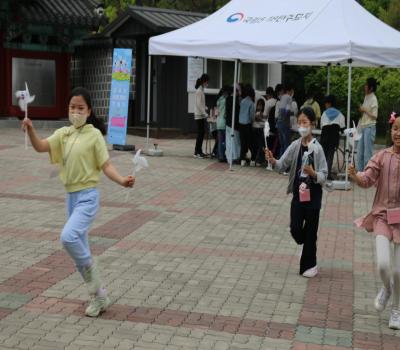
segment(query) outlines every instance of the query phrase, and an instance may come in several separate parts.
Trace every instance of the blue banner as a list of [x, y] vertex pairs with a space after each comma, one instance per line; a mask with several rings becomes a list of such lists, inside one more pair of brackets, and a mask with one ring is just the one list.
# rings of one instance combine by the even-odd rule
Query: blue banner
[[107, 140], [109, 144], [122, 145], [126, 145], [126, 136], [128, 116], [128, 111], [130, 87], [130, 83], [132, 59], [132, 49], [121, 49], [117, 48], [114, 49], [113, 58], [112, 78], [110, 99], [108, 125], [108, 133]]

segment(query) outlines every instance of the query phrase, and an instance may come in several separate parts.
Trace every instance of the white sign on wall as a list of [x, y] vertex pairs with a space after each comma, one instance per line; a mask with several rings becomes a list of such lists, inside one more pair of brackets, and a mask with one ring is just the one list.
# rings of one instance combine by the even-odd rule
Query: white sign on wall
[[187, 86], [187, 90], [188, 92], [192, 92], [196, 91], [195, 86], [197, 79], [201, 77], [201, 76], [204, 72], [204, 60], [205, 59], [201, 58], [188, 57], [188, 65]]

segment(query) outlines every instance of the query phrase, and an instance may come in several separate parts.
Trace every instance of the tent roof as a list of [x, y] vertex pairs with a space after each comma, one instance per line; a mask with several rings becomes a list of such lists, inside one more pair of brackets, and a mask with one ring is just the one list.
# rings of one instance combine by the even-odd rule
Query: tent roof
[[350, 58], [355, 66], [379, 66], [400, 67], [400, 33], [375, 17], [354, 0], [232, 0], [221, 9], [204, 19], [188, 26], [150, 39], [149, 54], [154, 55], [193, 56], [220, 59], [239, 59], [245, 61], [255, 62], [301, 64], [312, 64], [316, 65], [332, 63], [347, 64]]

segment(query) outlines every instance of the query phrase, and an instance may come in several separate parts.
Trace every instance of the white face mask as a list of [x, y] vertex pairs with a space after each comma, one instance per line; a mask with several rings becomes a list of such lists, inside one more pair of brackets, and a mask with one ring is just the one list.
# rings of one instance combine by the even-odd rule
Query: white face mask
[[299, 133], [302, 138], [303, 138], [309, 135], [310, 133], [310, 127], [299, 127], [298, 130]]
[[77, 113], [69, 113], [69, 120], [71, 123], [75, 128], [79, 128], [85, 124], [87, 120], [87, 117], [88, 116]]

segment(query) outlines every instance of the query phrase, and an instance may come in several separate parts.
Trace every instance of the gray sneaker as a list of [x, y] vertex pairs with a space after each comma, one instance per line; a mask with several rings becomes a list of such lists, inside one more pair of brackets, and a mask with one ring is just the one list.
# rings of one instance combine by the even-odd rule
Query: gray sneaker
[[400, 311], [392, 309], [391, 314], [391, 316], [389, 322], [389, 328], [397, 330], [400, 330]]
[[391, 290], [388, 290], [383, 286], [377, 295], [374, 302], [375, 309], [380, 312], [384, 310], [390, 298], [391, 294]]
[[110, 298], [109, 300], [108, 296], [103, 297], [97, 296], [93, 296], [88, 306], [85, 311], [86, 316], [91, 317], [96, 317], [106, 310], [106, 309], [111, 303]]

